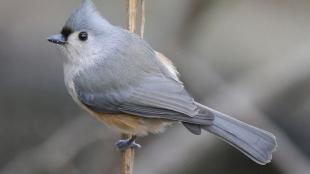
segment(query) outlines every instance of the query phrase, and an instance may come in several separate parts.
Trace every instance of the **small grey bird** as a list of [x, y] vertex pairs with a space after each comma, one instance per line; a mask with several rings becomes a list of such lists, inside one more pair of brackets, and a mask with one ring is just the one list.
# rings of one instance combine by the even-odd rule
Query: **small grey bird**
[[118, 130], [123, 133], [128, 133], [134, 135], [128, 140], [119, 140], [116, 144], [121, 151], [130, 147], [135, 148], [141, 147], [135, 141], [136, 137], [154, 133], [162, 132], [164, 128], [174, 123], [181, 123], [193, 134], [200, 135], [202, 130], [208, 131], [218, 136], [239, 150], [254, 161], [260, 164], [265, 164], [271, 161], [272, 155], [277, 146], [275, 136], [268, 132], [237, 120], [229, 116], [198, 103], [188, 93], [179, 79], [177, 71], [169, 59], [152, 49], [149, 44], [135, 34], [111, 24], [99, 14], [91, 0], [84, 0], [80, 8], [71, 14], [60, 34], [49, 37], [49, 41], [58, 45], [66, 57], [63, 61], [65, 84], [74, 101], [87, 111], [109, 126]]

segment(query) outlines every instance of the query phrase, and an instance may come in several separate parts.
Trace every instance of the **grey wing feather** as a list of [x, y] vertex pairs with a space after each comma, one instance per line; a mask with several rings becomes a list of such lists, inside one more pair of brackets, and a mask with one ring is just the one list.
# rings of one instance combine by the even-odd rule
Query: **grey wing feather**
[[201, 125], [189, 123], [183, 122], [182, 123], [184, 126], [185, 127], [192, 133], [196, 135], [200, 135], [201, 133]]
[[143, 80], [143, 83], [138, 86], [119, 90], [112, 92], [93, 92], [82, 90], [77, 85], [76, 88], [79, 100], [88, 107], [97, 112], [118, 113], [125, 113], [151, 118], [160, 118], [196, 124], [210, 125], [213, 119], [213, 115], [208, 113], [204, 113], [196, 104], [191, 96], [186, 91], [183, 86], [163, 77], [157, 76]]
[[179, 113], [182, 113], [188, 116], [193, 117], [197, 115], [199, 111], [199, 109], [196, 105], [193, 98], [188, 94], [182, 85], [171, 80], [160, 76], [155, 76], [153, 77], [149, 77], [143, 80], [143, 84], [140, 85], [134, 89], [131, 96], [128, 101], [130, 103], [134, 103], [138, 105], [147, 106], [151, 106], [175, 111]]
[[210, 125], [212, 122], [213, 118], [211, 117], [207, 117], [204, 115], [198, 115], [194, 117], [190, 117], [184, 114], [180, 113], [170, 110], [145, 106], [137, 105], [122, 105], [119, 109], [121, 112], [144, 117], [153, 118], [162, 118], [175, 121], [179, 121], [192, 124], [199, 125]]

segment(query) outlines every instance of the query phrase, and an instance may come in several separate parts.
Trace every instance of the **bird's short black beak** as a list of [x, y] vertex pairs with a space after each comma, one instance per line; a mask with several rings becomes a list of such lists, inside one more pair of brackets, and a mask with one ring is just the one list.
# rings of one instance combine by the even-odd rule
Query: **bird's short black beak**
[[66, 42], [64, 37], [60, 34], [56, 34], [58, 35], [54, 35], [47, 38], [48, 41], [55, 44], [60, 45], [65, 45]]

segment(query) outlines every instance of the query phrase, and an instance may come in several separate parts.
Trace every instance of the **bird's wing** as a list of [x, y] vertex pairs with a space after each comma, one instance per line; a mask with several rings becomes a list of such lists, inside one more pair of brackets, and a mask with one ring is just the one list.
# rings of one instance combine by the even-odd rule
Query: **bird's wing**
[[213, 116], [211, 113], [206, 113], [197, 106], [193, 99], [187, 92], [181, 84], [174, 81], [163, 76], [149, 76], [148, 78], [143, 80], [140, 84], [135, 86], [111, 91], [99, 92], [94, 92], [76, 86], [76, 90], [78, 98], [82, 103], [95, 112], [112, 113], [124, 113], [151, 118], [161, 118], [178, 121], [197, 124], [208, 125], [212, 122]]
[[169, 73], [172, 78], [180, 83], [182, 83], [179, 79], [179, 74], [176, 68], [173, 64], [169, 58], [168, 58], [163, 54], [157, 51], [155, 51], [155, 56], [164, 66], [163, 68], [167, 69]]

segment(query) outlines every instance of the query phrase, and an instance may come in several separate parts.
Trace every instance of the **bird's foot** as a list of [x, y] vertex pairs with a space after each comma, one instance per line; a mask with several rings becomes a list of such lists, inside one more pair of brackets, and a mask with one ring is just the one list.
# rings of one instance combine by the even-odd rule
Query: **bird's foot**
[[140, 149], [141, 147], [142, 146], [136, 143], [135, 142], [136, 136], [134, 136], [128, 139], [124, 140], [121, 140], [123, 139], [117, 141], [115, 145], [116, 145], [116, 146], [120, 151], [124, 151], [128, 149], [129, 148]]
[[130, 143], [128, 143], [128, 140], [118, 140], [116, 143], [117, 148], [121, 151], [124, 151], [128, 149], [128, 148], [132, 148], [137, 149], [141, 148], [141, 145], [138, 144], [134, 142]]

